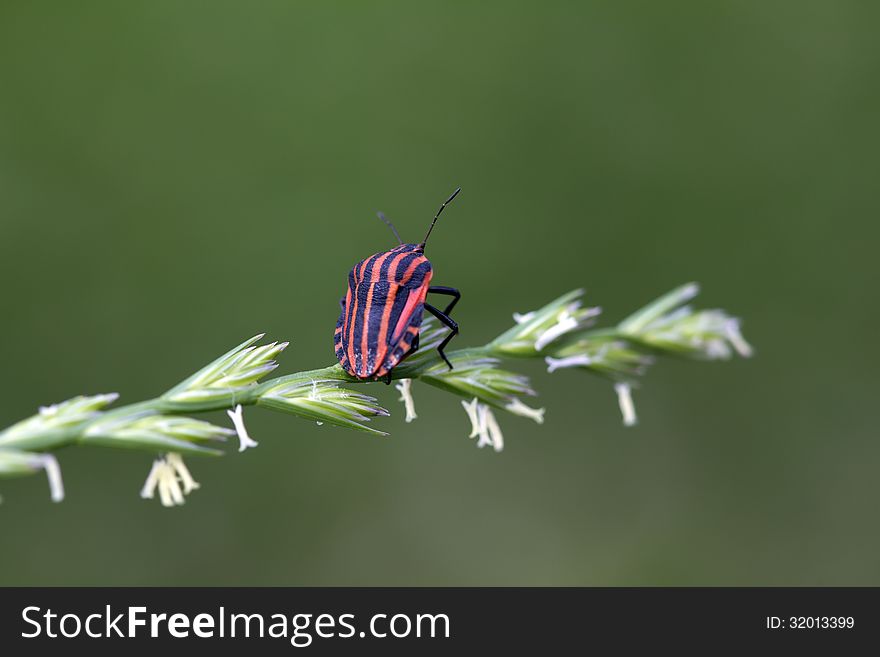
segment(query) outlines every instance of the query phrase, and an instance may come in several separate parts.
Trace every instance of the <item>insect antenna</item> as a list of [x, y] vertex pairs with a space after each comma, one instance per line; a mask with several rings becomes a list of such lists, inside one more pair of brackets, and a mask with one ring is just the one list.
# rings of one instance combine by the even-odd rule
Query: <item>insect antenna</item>
[[424, 247], [432, 231], [437, 220], [444, 209], [459, 193], [461, 191], [461, 187], [458, 187], [447, 200], [443, 202], [433, 220], [429, 228], [425, 237], [421, 243], [421, 246]]
[[390, 220], [385, 216], [383, 212], [379, 211], [377, 213], [378, 218], [384, 222], [390, 229], [400, 244], [403, 244], [403, 242], [399, 235], [398, 231]]

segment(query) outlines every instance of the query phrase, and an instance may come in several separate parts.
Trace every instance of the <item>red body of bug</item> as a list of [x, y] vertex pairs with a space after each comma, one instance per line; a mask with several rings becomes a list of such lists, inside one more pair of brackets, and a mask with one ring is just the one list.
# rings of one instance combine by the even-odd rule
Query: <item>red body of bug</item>
[[[385, 376], [389, 382], [391, 370], [418, 347], [419, 331], [425, 309], [437, 316], [451, 331], [437, 349], [451, 369], [443, 349], [458, 331], [458, 325], [447, 316], [461, 296], [454, 288], [429, 286], [434, 272], [424, 253], [425, 244], [436, 221], [445, 206], [458, 194], [460, 188], [441, 206], [424, 240], [418, 244], [402, 244], [391, 250], [374, 254], [355, 265], [349, 273], [347, 293], [341, 301], [341, 311], [336, 327], [334, 338], [336, 355], [343, 369], [352, 376], [362, 379], [377, 379]], [[443, 312], [425, 302], [428, 292], [450, 295], [454, 298]], [[394, 227], [380, 215], [397, 235]]]

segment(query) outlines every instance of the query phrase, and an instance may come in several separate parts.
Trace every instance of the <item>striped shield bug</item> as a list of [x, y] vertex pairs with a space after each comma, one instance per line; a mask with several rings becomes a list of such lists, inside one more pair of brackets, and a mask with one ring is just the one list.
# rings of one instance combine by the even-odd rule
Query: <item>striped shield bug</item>
[[[378, 217], [387, 224], [399, 242], [399, 246], [373, 255], [357, 263], [349, 273], [347, 292], [340, 302], [341, 311], [335, 330], [335, 353], [343, 369], [350, 375], [360, 379], [385, 379], [389, 384], [392, 369], [419, 347], [419, 328], [426, 309], [451, 331], [438, 346], [438, 352], [451, 370], [452, 365], [444, 353], [445, 347], [459, 331], [457, 323], [448, 316], [462, 295], [456, 288], [430, 285], [433, 274], [432, 265], [424, 254], [426, 243], [441, 213], [462, 189], [458, 188], [439, 208], [423, 240], [419, 244], [404, 243], [392, 223], [380, 212]], [[452, 300], [442, 311], [425, 301], [428, 293], [451, 296]]]

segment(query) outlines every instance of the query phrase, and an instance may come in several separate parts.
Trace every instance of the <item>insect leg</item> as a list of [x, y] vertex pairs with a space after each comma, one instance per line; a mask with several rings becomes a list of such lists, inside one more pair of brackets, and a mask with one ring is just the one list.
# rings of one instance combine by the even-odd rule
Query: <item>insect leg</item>
[[451, 371], [453, 367], [444, 352], [445, 348], [452, 338], [458, 334], [459, 330], [458, 324], [444, 313], [430, 304], [425, 303], [423, 307], [436, 317], [444, 325], [452, 330], [437, 347], [438, 352]]
[[431, 286], [428, 290], [429, 293], [441, 294], [454, 297], [452, 300], [443, 311], [443, 314], [448, 316], [461, 297], [461, 294], [459, 290], [455, 288], [444, 286]]

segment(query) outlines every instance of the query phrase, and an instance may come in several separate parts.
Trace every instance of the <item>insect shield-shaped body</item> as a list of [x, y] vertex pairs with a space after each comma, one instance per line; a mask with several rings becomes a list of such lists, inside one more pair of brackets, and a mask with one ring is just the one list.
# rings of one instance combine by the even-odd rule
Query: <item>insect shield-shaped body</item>
[[[335, 330], [335, 353], [343, 369], [350, 375], [360, 379], [378, 379], [383, 377], [390, 383], [392, 369], [419, 347], [419, 331], [425, 309], [452, 330], [438, 346], [438, 351], [451, 370], [452, 366], [443, 349], [458, 332], [458, 325], [448, 316], [460, 297], [458, 290], [448, 287], [430, 285], [433, 275], [432, 265], [424, 254], [426, 242], [438, 218], [447, 204], [459, 193], [460, 187], [441, 206], [434, 218], [423, 241], [417, 244], [404, 244], [393, 225], [380, 212], [379, 217], [388, 224], [400, 243], [397, 248], [375, 254], [359, 262], [349, 273], [347, 293], [341, 301], [341, 311]], [[425, 301], [428, 293], [442, 294], [454, 297], [442, 312]]]

